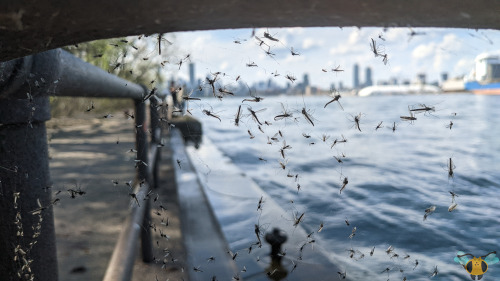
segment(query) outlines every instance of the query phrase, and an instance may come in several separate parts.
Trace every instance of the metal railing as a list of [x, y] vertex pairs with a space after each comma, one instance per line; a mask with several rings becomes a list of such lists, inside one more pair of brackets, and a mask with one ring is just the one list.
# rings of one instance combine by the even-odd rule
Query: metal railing
[[[135, 100], [135, 125], [136, 129], [137, 173], [130, 212], [115, 248], [104, 278], [105, 281], [120, 280], [131, 280], [137, 240], [140, 234], [141, 240], [143, 261], [149, 262], [153, 261], [151, 232], [149, 227], [150, 211], [148, 192], [158, 184], [159, 145], [161, 136], [161, 128], [157, 109], [158, 101], [165, 98], [165, 94], [149, 92], [147, 88], [127, 81], [89, 64], [62, 50], [58, 49], [6, 62], [0, 64], [0, 222], [3, 227], [0, 230], [0, 273], [2, 280], [27, 280], [35, 275], [37, 280], [58, 280], [54, 220], [50, 193], [46, 192], [46, 188], [49, 184], [48, 149], [45, 121], [50, 119], [49, 96], [63, 96], [129, 98]], [[148, 142], [146, 115], [146, 100], [150, 101], [150, 109], [151, 143]], [[40, 209], [39, 203], [44, 207], [39, 216], [33, 216], [32, 210]], [[35, 225], [39, 225], [43, 231], [36, 233]], [[22, 228], [22, 224], [31, 226]], [[29, 261], [32, 256], [33, 262]]]

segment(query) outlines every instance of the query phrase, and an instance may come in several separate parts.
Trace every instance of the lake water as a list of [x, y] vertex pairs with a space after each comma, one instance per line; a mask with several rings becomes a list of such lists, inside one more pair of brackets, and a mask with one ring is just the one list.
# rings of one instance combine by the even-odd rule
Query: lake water
[[[192, 112], [203, 124], [204, 134], [225, 154], [288, 212], [305, 213], [302, 225], [308, 232], [317, 231], [322, 222], [325, 228], [314, 236], [320, 244], [354, 280], [402, 280], [404, 275], [410, 280], [428, 280], [436, 265], [439, 271], [436, 280], [471, 280], [464, 269], [452, 260], [459, 250], [479, 256], [499, 249], [500, 221], [500, 129], [500, 96], [481, 96], [462, 94], [368, 97], [341, 97], [344, 112], [335, 101], [324, 108], [330, 97], [267, 97], [260, 103], [244, 102], [242, 108], [243, 115], [238, 127], [234, 125], [234, 118], [242, 98], [218, 100], [206, 99], [188, 104]], [[401, 120], [400, 116], [409, 116], [409, 107], [416, 108], [420, 104], [436, 107], [434, 112], [417, 114], [414, 123]], [[500, 278], [500, 264], [490, 266], [482, 280], [494, 280]], [[266, 108], [257, 114], [263, 133], [259, 130], [257, 122], [249, 115], [248, 104], [255, 111]], [[276, 121], [273, 118], [281, 113], [284, 106], [294, 117]], [[458, 206], [453, 212], [447, 211], [453, 199], [449, 190], [459, 195], [454, 199]], [[306, 121], [301, 111], [305, 107], [312, 116], [314, 126]], [[425, 208], [435, 205], [437, 209], [424, 221]], [[360, 132], [354, 125], [353, 118], [360, 113]], [[449, 177], [448, 163], [451, 157], [453, 162], [453, 177]], [[203, 114], [202, 109], [211, 111], [222, 120]], [[285, 150], [285, 159], [279, 150], [285, 143], [292, 148]], [[360, 251], [351, 259], [347, 250], [352, 248]], [[348, 183], [343, 191], [339, 193], [344, 177], [348, 177]], [[332, 145], [335, 139], [341, 140], [343, 135], [348, 142]], [[391, 244], [395, 251], [388, 255], [385, 251]], [[354, 225], [357, 229], [353, 238], [349, 238]], [[374, 246], [376, 251], [372, 257], [369, 253]], [[382, 128], [374, 130], [381, 120]], [[400, 257], [391, 257], [396, 252]], [[449, 129], [450, 120], [454, 125]], [[282, 169], [280, 162], [287, 167]], [[249, 130], [254, 137], [250, 139]], [[362, 252], [365, 256], [359, 259]]]

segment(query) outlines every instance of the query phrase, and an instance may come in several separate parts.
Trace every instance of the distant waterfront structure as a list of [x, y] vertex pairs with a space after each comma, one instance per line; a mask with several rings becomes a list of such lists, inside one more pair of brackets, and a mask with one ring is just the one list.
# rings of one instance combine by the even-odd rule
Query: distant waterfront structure
[[359, 80], [359, 66], [358, 64], [354, 64], [353, 73], [353, 88], [359, 88], [360, 85]]
[[193, 88], [195, 87], [195, 67], [194, 63], [189, 63], [189, 71], [190, 83], [190, 87]]
[[365, 71], [365, 82], [364, 86], [366, 87], [367, 86], [371, 86], [373, 85], [372, 74], [372, 69], [369, 67], [367, 67]]
[[307, 73], [306, 72], [303, 76], [303, 83], [304, 87], [310, 86], [309, 77]]
[[444, 72], [442, 73], [441, 74], [441, 81], [443, 82], [448, 80], [448, 73]]
[[420, 73], [418, 74], [417, 75], [417, 82], [421, 84], [426, 84], [426, 74], [424, 73]]

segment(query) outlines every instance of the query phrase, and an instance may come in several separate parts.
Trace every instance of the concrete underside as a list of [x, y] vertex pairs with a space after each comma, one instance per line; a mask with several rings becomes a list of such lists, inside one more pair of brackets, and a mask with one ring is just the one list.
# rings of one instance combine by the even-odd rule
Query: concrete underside
[[483, 28], [499, 29], [500, 25], [500, 1], [426, 0], [373, 0], [369, 1], [353, 0], [278, 0], [274, 1], [222, 0], [201, 1], [197, 0], [172, 1], [166, 0], [144, 0], [140, 1], [122, 0], [101, 1], [97, 0], [63, 1], [21, 1], [1, 0], [0, 21], [0, 62], [63, 46], [93, 40], [131, 35], [200, 30], [240, 28], [267, 27], [355, 26], [362, 27], [372, 26], [387, 27], [454, 27], [478, 29]]

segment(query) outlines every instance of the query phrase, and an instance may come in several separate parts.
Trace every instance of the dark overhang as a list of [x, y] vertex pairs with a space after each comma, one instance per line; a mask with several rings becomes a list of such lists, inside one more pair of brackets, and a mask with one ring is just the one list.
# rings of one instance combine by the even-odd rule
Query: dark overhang
[[59, 1], [55, 0], [25, 1], [1, 0], [0, 21], [0, 62], [58, 47], [98, 39], [144, 34], [199, 30], [263, 27], [357, 26], [362, 27], [372, 26], [387, 27], [454, 27], [478, 29], [487, 28], [498, 29], [500, 25], [500, 1], [414, 0], [373, 0], [369, 1], [351, 0], [214, 0], [207, 1], [193, 0], [170, 1], [166, 0], [102, 0]]

